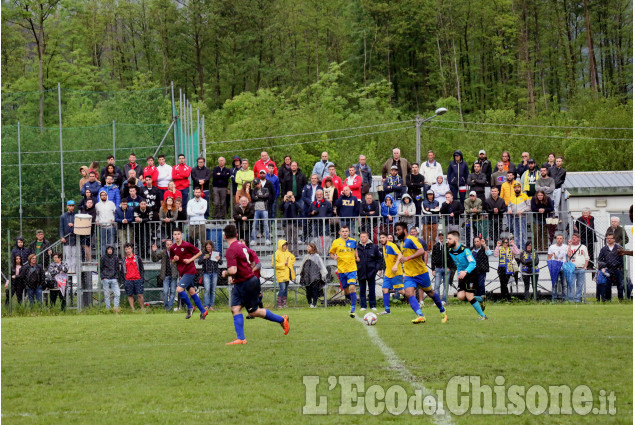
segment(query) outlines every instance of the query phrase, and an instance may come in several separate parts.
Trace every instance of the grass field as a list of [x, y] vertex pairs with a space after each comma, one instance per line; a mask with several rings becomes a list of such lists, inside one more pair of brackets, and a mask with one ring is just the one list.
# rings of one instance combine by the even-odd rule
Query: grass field
[[[412, 311], [404, 307], [395, 308], [391, 316], [379, 318], [378, 324], [370, 330], [359, 321], [350, 319], [345, 308], [287, 310], [291, 320], [291, 333], [284, 337], [280, 326], [263, 320], [246, 321], [247, 346], [228, 347], [223, 344], [236, 337], [228, 310], [211, 313], [206, 321], [183, 319], [184, 314], [110, 314], [2, 318], [2, 421], [8, 424], [138, 424], [243, 423], [281, 424], [309, 422], [316, 424], [373, 423], [433, 423], [432, 417], [412, 417], [408, 412], [395, 416], [385, 412], [377, 416], [338, 415], [342, 386], [328, 390], [329, 375], [365, 375], [365, 388], [376, 384], [385, 389], [399, 383], [410, 395], [418, 384], [432, 390], [445, 389], [449, 379], [456, 375], [480, 375], [483, 384], [494, 385], [495, 376], [505, 376], [505, 385], [588, 385], [595, 394], [601, 390], [614, 391], [616, 398], [616, 416], [542, 415], [499, 416], [449, 415], [446, 422], [461, 424], [588, 423], [632, 423], [633, 377], [633, 304], [587, 305], [487, 305], [488, 322], [475, 321], [475, 312], [466, 303], [449, 307], [450, 322], [441, 324], [437, 312], [427, 304], [428, 324], [411, 326]], [[305, 397], [304, 375], [319, 375], [318, 396], [327, 395], [329, 415], [302, 416]], [[389, 360], [378, 347], [378, 337], [394, 355]], [[407, 374], [415, 376], [409, 383]]]

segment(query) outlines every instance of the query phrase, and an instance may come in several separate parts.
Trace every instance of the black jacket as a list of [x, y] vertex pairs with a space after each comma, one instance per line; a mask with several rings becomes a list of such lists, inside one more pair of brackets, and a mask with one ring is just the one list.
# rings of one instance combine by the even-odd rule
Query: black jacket
[[[459, 225], [460, 215], [464, 214], [464, 207], [462, 203], [458, 200], [454, 200], [449, 206], [446, 201], [441, 205], [440, 212], [441, 215], [446, 215], [449, 223], [450, 224], [454, 224]], [[453, 217], [447, 216], [452, 212], [454, 215]]]
[[360, 206], [360, 215], [363, 217], [378, 217], [380, 216], [381, 208], [378, 202], [374, 200], [373, 200], [371, 204], [368, 204], [364, 201], [363, 200]]
[[488, 257], [486, 253], [487, 247], [481, 247], [477, 252], [473, 246], [471, 251], [477, 263], [476, 270], [479, 273], [487, 273], [489, 270], [489, 262]]
[[283, 203], [279, 206], [282, 211], [282, 218], [299, 218], [302, 214], [302, 210], [301, 206], [297, 201], [293, 202], [288, 201]]
[[320, 203], [316, 200], [310, 205], [308, 213], [309, 217], [333, 217], [333, 208], [330, 202], [324, 199]]
[[[491, 215], [495, 215], [501, 218], [503, 214], [507, 212], [507, 206], [504, 200], [499, 196], [495, 201], [491, 196], [486, 199], [483, 205], [483, 210]], [[494, 208], [498, 208], [498, 212], [496, 215], [494, 212]]]
[[408, 193], [414, 201], [418, 195], [422, 195], [422, 191], [423, 191], [426, 185], [425, 184], [424, 176], [421, 174], [408, 174], [406, 178], [406, 184]]
[[378, 246], [369, 241], [365, 246], [360, 243], [357, 244], [357, 250], [360, 260], [357, 264], [358, 268], [357, 275], [359, 279], [372, 279], [374, 280], [378, 270], [383, 269], [383, 257], [379, 250]]
[[[438, 268], [445, 268], [456, 269], [455, 263], [451, 258], [449, 251], [446, 245], [441, 243], [437, 241], [434, 245], [432, 250], [431, 259], [431, 270], [435, 270]], [[445, 262], [444, 263], [443, 248], [446, 252]]]
[[612, 251], [608, 249], [608, 246], [604, 246], [600, 251], [598, 258], [598, 268], [600, 269], [605, 268], [609, 271], [614, 270], [623, 270], [623, 257], [618, 254], [618, 249], [621, 249], [621, 246], [616, 243]]
[[[307, 184], [307, 179], [305, 175], [298, 169], [296, 175], [296, 181], [297, 193], [293, 193], [296, 199], [300, 199], [302, 194], [303, 189]], [[293, 173], [289, 172], [288, 174], [285, 173], [284, 177], [280, 179], [281, 193], [284, 197], [288, 191], [292, 191], [293, 183]]]
[[206, 259], [205, 256], [208, 255], [205, 251], [202, 256], [198, 260], [198, 264], [202, 266], [201, 273], [208, 274], [219, 274], [219, 266], [217, 261], [213, 261], [209, 258]]
[[146, 187], [141, 189], [140, 196], [146, 200], [148, 210], [149, 209], [155, 211], [155, 214], [157, 214], [163, 200], [161, 198], [161, 191], [156, 187], [154, 186], [150, 189]]
[[101, 279], [116, 279], [120, 277], [121, 271], [121, 259], [113, 252], [112, 256], [107, 254], [101, 257], [100, 271], [100, 275]]
[[141, 218], [141, 223], [148, 223], [146, 222], [154, 221], [158, 219], [158, 214], [156, 214], [153, 210], [148, 207], [147, 206], [145, 211], [142, 211], [140, 207], [136, 207], [134, 210], [134, 214], [135, 220], [137, 217]]
[[11, 266], [15, 265], [15, 257], [20, 256], [23, 264], [27, 264], [28, 255], [29, 255], [33, 252], [28, 248], [27, 248], [25, 242], [22, 248], [18, 248], [17, 241], [21, 239], [24, 243], [24, 238], [18, 237], [16, 240], [16, 246], [12, 249], [11, 254]]
[[486, 174], [485, 175], [482, 171], [477, 174], [473, 172], [469, 174], [467, 183], [470, 187], [470, 190], [474, 190], [477, 194], [481, 193], [481, 194], [485, 192], [485, 187], [489, 187], [489, 179]]
[[219, 188], [227, 188], [229, 180], [231, 176], [231, 170], [226, 167], [221, 168], [220, 166], [215, 166], [212, 171], [212, 186]]
[[549, 176], [553, 178], [554, 180], [556, 190], [557, 189], [561, 188], [565, 181], [566, 177], [566, 170], [563, 168], [559, 168], [555, 166], [551, 167], [548, 171], [549, 172]]
[[21, 268], [20, 273], [20, 278], [25, 286], [30, 289], [34, 289], [38, 287], [42, 287], [44, 284], [45, 276], [44, 271], [41, 265], [37, 264], [33, 267], [28, 264]]
[[[481, 166], [481, 173], [484, 173], [487, 177], [488, 182], [492, 181], [491, 180], [492, 170], [491, 162], [486, 158], [482, 161], [480, 158], [476, 160]], [[474, 164], [472, 164], [471, 168], [471, 172], [474, 173]]]
[[201, 169], [197, 166], [191, 169], [192, 190], [198, 187], [201, 187], [198, 180], [204, 180], [204, 183], [201, 190], [209, 190], [209, 186], [210, 180], [212, 175], [210, 169], [204, 165]]

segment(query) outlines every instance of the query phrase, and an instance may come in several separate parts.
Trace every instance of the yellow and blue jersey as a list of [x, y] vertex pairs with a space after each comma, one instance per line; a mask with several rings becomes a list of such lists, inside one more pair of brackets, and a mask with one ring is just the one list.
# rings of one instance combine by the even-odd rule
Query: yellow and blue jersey
[[340, 273], [348, 273], [357, 271], [357, 265], [355, 253], [357, 245], [356, 240], [349, 238], [346, 241], [341, 238], [337, 238], [333, 243], [329, 251], [329, 254], [334, 254], [338, 256], [337, 263], [337, 271]]
[[[404, 275], [411, 277], [427, 274], [428, 270], [423, 258], [425, 257], [421, 256], [414, 259], [404, 262]], [[420, 249], [422, 249], [422, 245], [416, 237], [408, 235], [404, 240], [400, 242], [400, 246], [403, 256], [406, 257], [413, 255]]]
[[399, 248], [395, 244], [391, 242], [387, 242], [383, 247], [383, 255], [386, 267], [385, 271], [384, 276], [388, 278], [392, 278], [396, 276], [402, 276], [402, 268], [400, 264], [398, 265], [398, 269], [396, 273], [392, 273], [392, 267], [396, 264], [398, 256], [400, 253]]

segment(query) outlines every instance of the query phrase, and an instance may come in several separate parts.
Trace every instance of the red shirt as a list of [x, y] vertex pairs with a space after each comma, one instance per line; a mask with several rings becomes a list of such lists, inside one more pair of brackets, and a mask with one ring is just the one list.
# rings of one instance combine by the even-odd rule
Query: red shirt
[[136, 256], [133, 253], [132, 257], [126, 256], [125, 260], [126, 268], [126, 274], [125, 279], [130, 281], [135, 280], [140, 280], [141, 278], [140, 273], [138, 268]]
[[261, 160], [256, 161], [253, 168], [254, 174], [254, 176], [258, 177], [261, 170], [264, 170], [268, 175], [268, 164], [271, 164], [270, 163], [274, 165], [274, 175], [278, 176], [278, 170], [276, 164], [270, 158], [268, 162], [264, 162]]
[[343, 179], [343, 183], [344, 187], [348, 186], [351, 190], [353, 196], [354, 196], [359, 200], [361, 201], [361, 193], [362, 181], [362, 177], [356, 174], [353, 180], [353, 184], [348, 185], [348, 178]]
[[[226, 253], [227, 267], [237, 267], [237, 273], [232, 276], [235, 284], [243, 282], [255, 276], [250, 263], [250, 257], [249, 248], [237, 241], [234, 241], [229, 247]], [[257, 260], [257, 256], [253, 252], [252, 256]]]
[[194, 262], [190, 262], [189, 264], [185, 264], [183, 260], [191, 258], [199, 252], [199, 249], [190, 243], [183, 240], [179, 246], [175, 242], [171, 247], [169, 251], [170, 259], [172, 259], [175, 255], [179, 257], [179, 259], [176, 263], [177, 268], [180, 276], [187, 274], [196, 274], [196, 268]]
[[172, 177], [175, 184], [176, 188], [180, 190], [187, 189], [189, 186], [189, 180], [191, 173], [191, 167], [184, 164], [178, 164], [173, 167], [172, 172]]
[[[256, 253], [251, 248], [247, 247], [247, 251], [248, 251], [251, 264], [260, 264], [260, 261]], [[259, 268], [254, 271], [255, 276], [259, 279], [261, 278], [260, 268]]]
[[182, 199], [182, 195], [180, 191], [178, 190], [177, 190], [174, 192], [172, 192], [168, 190], [166, 190], [164, 194], [163, 200], [167, 200], [168, 197], [172, 197], [175, 201], [177, 197]]
[[156, 166], [146, 166], [143, 171], [144, 184], [145, 186], [145, 177], [147, 176], [151, 176], [152, 178], [153, 186], [157, 186], [157, 181], [159, 172]]
[[325, 181], [328, 176], [332, 179], [333, 185], [337, 190], [338, 194], [341, 194], [344, 186], [342, 181], [340, 177], [336, 175], [331, 177], [330, 174], [323, 179], [322, 184], [322, 188], [326, 187], [325, 185]]

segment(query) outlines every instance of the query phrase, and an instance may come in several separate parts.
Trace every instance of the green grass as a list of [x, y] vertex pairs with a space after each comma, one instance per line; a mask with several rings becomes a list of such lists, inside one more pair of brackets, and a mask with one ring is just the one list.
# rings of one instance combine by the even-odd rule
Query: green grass
[[[227, 347], [223, 344], [234, 339], [233, 322], [227, 309], [209, 314], [207, 321], [185, 321], [182, 314], [125, 314], [73, 315], [2, 318], [2, 420], [8, 424], [231, 423], [299, 423], [303, 421], [319, 424], [368, 423], [431, 423], [430, 417], [416, 418], [409, 415], [349, 416], [336, 415], [340, 399], [340, 385], [327, 392], [326, 378], [331, 375], [365, 375], [366, 387], [377, 383], [385, 389], [399, 383], [410, 393], [414, 392], [374, 344], [363, 324], [349, 318], [343, 307], [324, 309], [289, 309], [292, 331], [285, 338], [279, 326], [262, 320], [246, 321], [247, 346]], [[482, 383], [493, 385], [495, 376], [504, 375], [507, 385], [588, 385], [595, 393], [602, 389], [616, 392], [617, 416], [530, 416], [451, 416], [452, 421], [459, 424], [584, 423], [632, 423], [633, 304], [587, 305], [488, 305], [487, 312], [491, 320], [479, 323], [468, 304], [450, 306], [450, 322], [441, 325], [437, 311], [427, 303], [428, 324], [411, 326], [412, 311], [404, 307], [395, 308], [389, 317], [380, 317], [376, 329], [380, 338], [397, 354], [411, 373], [430, 390], [444, 389], [447, 381], [454, 375], [481, 375]], [[319, 375], [322, 380], [317, 395], [328, 395], [329, 416], [302, 416], [305, 395], [302, 375]]]

